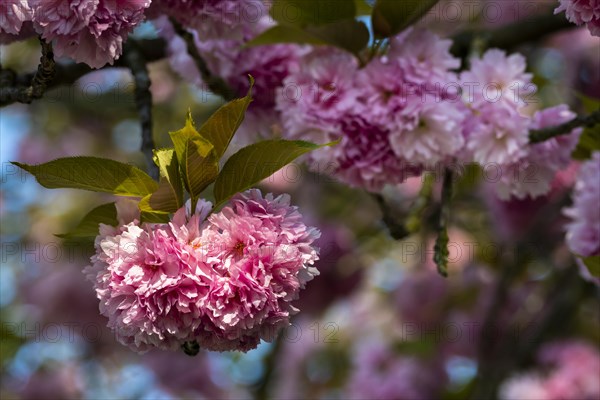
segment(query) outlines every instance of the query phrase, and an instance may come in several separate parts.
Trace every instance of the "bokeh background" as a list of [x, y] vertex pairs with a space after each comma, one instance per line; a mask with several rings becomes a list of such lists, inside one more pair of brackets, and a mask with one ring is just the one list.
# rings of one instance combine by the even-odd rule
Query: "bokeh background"
[[[88, 210], [107, 201], [105, 196], [71, 190], [47, 190], [9, 164], [10, 160], [38, 164], [61, 156], [94, 155], [145, 166], [140, 149], [141, 140], [130, 75], [126, 69], [111, 68], [86, 75], [73, 85], [56, 88], [31, 105], [12, 105], [0, 110], [2, 183], [0, 191], [1, 245], [0, 292], [1, 347], [0, 366], [2, 399], [45, 399], [306, 398], [342, 398], [456, 399], [473, 396], [477, 374], [502, 397], [510, 398], [516, 382], [525, 386], [541, 376], [554, 379], [572, 392], [597, 387], [600, 394], [600, 291], [573, 272], [576, 263], [564, 245], [564, 221], [560, 210], [568, 203], [577, 163], [557, 175], [552, 192], [543, 199], [500, 202], [490, 194], [491, 179], [469, 170], [457, 184], [450, 241], [450, 278], [439, 277], [431, 260], [437, 209], [425, 209], [421, 233], [396, 242], [390, 236], [377, 201], [366, 193], [338, 184], [331, 178], [308, 173], [300, 163], [287, 167], [262, 183], [263, 191], [288, 192], [311, 224], [322, 229], [320, 273], [296, 303], [300, 311], [289, 328], [273, 343], [264, 343], [246, 354], [201, 352], [196, 358], [180, 353], [152, 352], [139, 356], [117, 343], [100, 315], [94, 293], [81, 272], [91, 253], [90, 247], [61, 241], [53, 235], [70, 230]], [[564, 103], [583, 113], [582, 95], [600, 99], [600, 43], [583, 28], [549, 36], [542, 41], [515, 49], [525, 54], [539, 90], [533, 109]], [[202, 121], [222, 103], [220, 99], [181, 80], [164, 60], [150, 65], [154, 111], [154, 134], [157, 144], [167, 144], [168, 132], [181, 128], [189, 107], [196, 121]], [[446, 14], [428, 15], [424, 23], [448, 36], [466, 27], [492, 28], [554, 8], [556, 1], [506, 1], [494, 1], [495, 14], [453, 17], [449, 7]], [[1, 65], [23, 72], [36, 68], [40, 48], [35, 39], [1, 47]], [[387, 188], [384, 195], [400, 218], [409, 218], [425, 181], [417, 177], [400, 186]], [[147, 23], [134, 33], [139, 37], [154, 37], [154, 29]], [[433, 196], [439, 196], [439, 182], [430, 182]], [[466, 9], [462, 1], [444, 1]]]

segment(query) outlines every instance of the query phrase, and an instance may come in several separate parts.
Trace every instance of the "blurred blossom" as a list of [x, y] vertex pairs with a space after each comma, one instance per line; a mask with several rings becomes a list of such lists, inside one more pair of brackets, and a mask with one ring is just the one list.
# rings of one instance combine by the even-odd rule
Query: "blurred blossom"
[[446, 379], [444, 370], [434, 364], [413, 357], [395, 353], [393, 348], [382, 343], [366, 342], [358, 345], [353, 361], [354, 369], [350, 378], [347, 393], [349, 399], [425, 399], [438, 398]]
[[500, 389], [500, 397], [505, 400], [520, 400], [524, 399], [539, 400], [560, 400], [565, 399], [592, 400], [600, 397], [600, 354], [597, 348], [588, 343], [571, 340], [546, 344], [538, 351], [538, 370], [533, 370], [514, 377], [506, 381]]

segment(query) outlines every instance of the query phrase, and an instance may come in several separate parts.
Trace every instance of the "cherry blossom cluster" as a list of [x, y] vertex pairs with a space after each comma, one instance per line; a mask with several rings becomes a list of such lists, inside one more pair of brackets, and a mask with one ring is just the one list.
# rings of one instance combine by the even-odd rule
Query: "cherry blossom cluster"
[[140, 223], [134, 212], [119, 210], [123, 225], [116, 227], [103, 225], [95, 242], [96, 252], [85, 272], [100, 300], [100, 312], [110, 320], [108, 324], [120, 342], [139, 352], [155, 348], [176, 350], [186, 341], [196, 340], [202, 348], [217, 351], [246, 351], [256, 347], [261, 339], [272, 340], [280, 329], [289, 325], [289, 316], [299, 311], [290, 304], [298, 297], [299, 290], [319, 272], [313, 265], [319, 255], [312, 243], [321, 235], [316, 228], [306, 227], [296, 207], [290, 206], [290, 196], [263, 195], [254, 189], [235, 196], [221, 211], [209, 215], [212, 205], [201, 200], [192, 214], [189, 204], [176, 212], [168, 224]]
[[99, 68], [112, 63], [122, 54], [123, 44], [133, 29], [145, 19], [144, 13], [152, 0], [137, 0], [131, 1], [115, 0], [9, 0], [0, 6], [3, 12], [0, 22], [0, 41], [5, 43], [38, 33], [45, 40], [54, 44], [54, 53], [59, 57], [63, 56], [71, 58], [77, 62], [83, 62], [94, 68]]
[[592, 35], [600, 37], [600, 2], [597, 0], [560, 0], [560, 5], [553, 11], [557, 14], [564, 11], [568, 20], [577, 25], [586, 25]]
[[503, 198], [543, 195], [548, 191], [555, 172], [567, 166], [581, 130], [539, 144], [529, 145], [529, 131], [565, 122], [575, 116], [564, 105], [540, 111], [528, 118], [523, 108], [535, 90], [530, 74], [525, 72], [525, 58], [518, 54], [508, 55], [500, 50], [492, 49], [470, 60], [470, 68], [459, 75], [453, 71], [460, 66], [460, 61], [450, 54], [451, 41], [442, 39], [427, 30], [409, 29], [391, 40], [389, 51], [361, 68], [353, 57], [346, 53], [317, 49], [305, 56], [302, 70], [288, 76], [277, 100], [277, 106], [282, 115], [283, 132], [287, 137], [318, 142], [341, 140], [340, 145], [314, 152], [309, 160], [314, 169], [333, 173], [349, 184], [377, 192], [386, 183], [399, 183], [428, 169], [459, 164], [475, 163], [496, 168], [500, 177], [497, 192]]
[[501, 388], [500, 397], [505, 400], [524, 399], [549, 400], [570, 399], [592, 399], [600, 397], [600, 381], [597, 376], [600, 369], [600, 355], [596, 348], [586, 343], [573, 341], [567, 341], [548, 344], [544, 345], [538, 355], [539, 364], [548, 371], [544, 373], [538, 371], [530, 372], [514, 377], [503, 384]]

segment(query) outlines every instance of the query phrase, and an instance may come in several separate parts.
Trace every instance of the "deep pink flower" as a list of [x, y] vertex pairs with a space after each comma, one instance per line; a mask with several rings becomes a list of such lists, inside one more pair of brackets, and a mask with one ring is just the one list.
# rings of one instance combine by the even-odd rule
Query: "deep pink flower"
[[299, 292], [318, 272], [313, 265], [318, 258], [317, 250], [311, 245], [320, 234], [316, 228], [309, 228], [302, 222], [302, 218], [296, 207], [290, 207], [289, 196], [283, 195], [275, 198], [270, 194], [263, 198], [259, 190], [250, 190], [234, 197], [230, 204], [217, 213], [210, 216], [200, 238], [201, 249], [206, 262], [213, 270], [212, 283], [203, 308], [208, 321], [198, 328], [198, 340], [203, 348], [220, 351], [237, 349], [246, 350], [256, 347], [261, 339], [272, 341], [279, 329], [289, 325], [289, 316], [298, 311], [289, 303], [298, 297]]
[[596, 0], [560, 0], [560, 5], [554, 11], [555, 14], [565, 11], [568, 20], [577, 25], [585, 24], [593, 36], [600, 36], [600, 1]]
[[312, 266], [319, 256], [312, 243], [319, 235], [318, 230], [305, 226], [297, 209], [289, 205], [289, 196], [262, 196], [257, 189], [233, 197], [229, 205], [205, 220], [211, 209], [211, 203], [200, 201], [192, 214], [188, 204], [177, 211], [169, 224], [139, 224], [136, 213], [129, 203], [118, 202], [118, 212], [122, 225], [118, 228], [101, 225], [91, 266], [85, 270], [88, 279], [93, 282], [102, 314], [106, 316], [119, 341], [136, 351], [144, 352], [152, 347], [175, 350], [185, 341], [198, 340], [203, 348], [218, 351], [235, 350], [246, 351], [256, 347], [261, 339], [272, 341], [280, 328], [289, 325], [289, 316], [298, 311], [289, 303], [298, 297], [298, 291], [319, 272]]
[[99, 68], [107, 64], [111, 64], [121, 55], [123, 43], [136, 26], [144, 20], [144, 11], [150, 4], [151, 0], [137, 0], [133, 1], [117, 0], [51, 0], [47, 1], [33, 0], [32, 4], [34, 11], [34, 23], [44, 39], [55, 42], [54, 50], [57, 56], [67, 56], [78, 62], [83, 62], [94, 68]]

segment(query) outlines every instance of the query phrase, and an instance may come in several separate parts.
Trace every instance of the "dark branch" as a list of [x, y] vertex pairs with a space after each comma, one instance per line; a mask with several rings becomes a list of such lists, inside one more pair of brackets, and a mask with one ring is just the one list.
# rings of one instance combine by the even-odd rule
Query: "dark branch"
[[146, 159], [149, 175], [158, 181], [159, 175], [159, 171], [157, 166], [153, 161], [153, 154], [154, 144], [152, 128], [152, 95], [150, 89], [151, 83], [145, 59], [142, 53], [133, 41], [126, 45], [124, 52], [124, 59], [131, 71], [135, 82], [135, 89], [134, 96], [141, 122], [141, 129], [142, 139], [141, 150]]
[[186, 30], [183, 26], [173, 19], [170, 20], [177, 34], [183, 38], [186, 43], [188, 52], [189, 54], [194, 60], [203, 80], [211, 91], [216, 94], [221, 96], [226, 100], [233, 100], [236, 96], [235, 92], [232, 89], [223, 79], [218, 76], [212, 74], [205, 61], [200, 54], [196, 46], [193, 34]]
[[42, 53], [37, 71], [26, 83], [20, 83], [16, 74], [9, 70], [0, 70], [2, 87], [0, 91], [0, 106], [4, 106], [16, 102], [29, 104], [34, 100], [41, 98], [55, 75], [55, 65], [54, 56], [51, 43], [47, 43], [40, 38]]
[[451, 168], [446, 168], [444, 174], [441, 199], [441, 205], [438, 229], [438, 235], [434, 247], [434, 254], [433, 259], [437, 267], [439, 273], [444, 277], [448, 276], [447, 268], [449, 251], [448, 250], [448, 244], [449, 240], [448, 233], [448, 225], [450, 218], [450, 205], [452, 196], [453, 180], [453, 174]]
[[600, 109], [586, 116], [579, 116], [565, 123], [555, 126], [537, 130], [531, 130], [529, 135], [530, 143], [539, 143], [545, 141], [554, 137], [570, 133], [574, 129], [581, 127], [592, 127], [600, 123]]
[[[20, 75], [9, 69], [2, 69], [0, 72], [0, 84], [2, 89], [0, 91], [0, 107], [8, 105], [19, 101], [14, 96], [10, 98], [5, 95], [5, 93], [13, 92], [29, 85], [34, 80], [37, 73], [31, 73]], [[56, 64], [54, 68], [55, 74], [54, 78], [50, 81], [46, 82], [46, 90], [54, 88], [63, 85], [71, 85], [83, 76], [95, 70], [83, 63], [70, 63], [68, 64]], [[153, 39], [134, 41], [133, 39], [129, 39], [128, 43], [135, 42], [136, 46], [147, 62], [151, 62], [161, 60], [166, 56], [165, 43], [163, 39]], [[128, 67], [123, 57], [118, 60], [112, 66], [108, 65], [103, 68], [120, 67]]]

